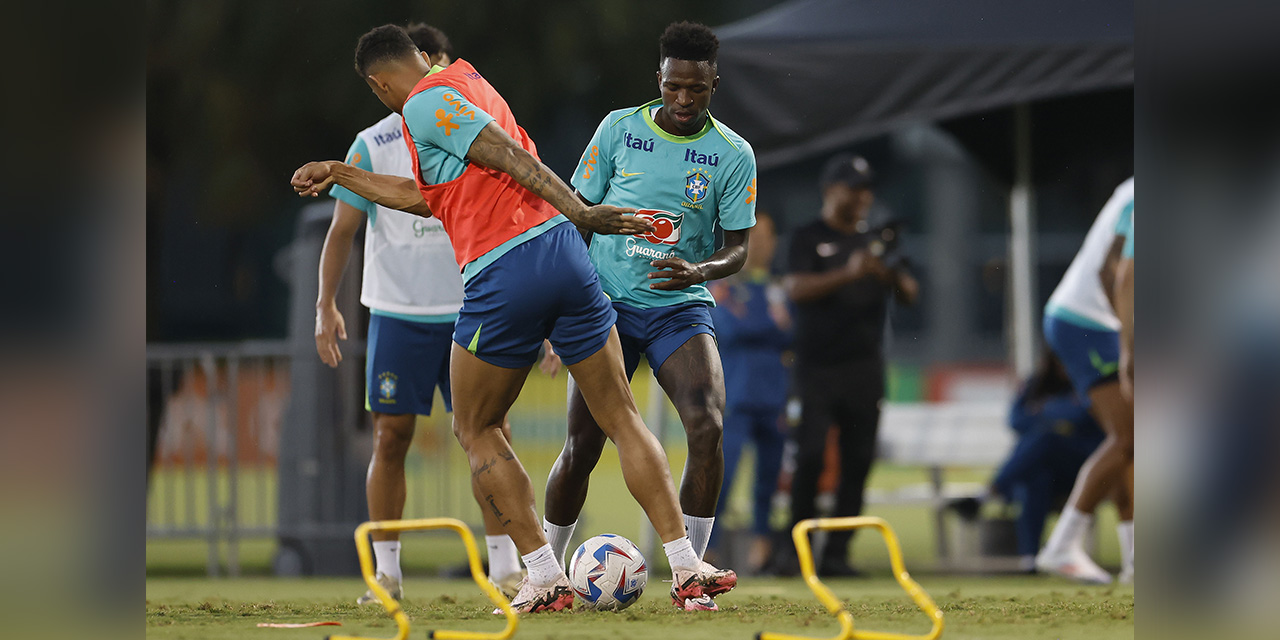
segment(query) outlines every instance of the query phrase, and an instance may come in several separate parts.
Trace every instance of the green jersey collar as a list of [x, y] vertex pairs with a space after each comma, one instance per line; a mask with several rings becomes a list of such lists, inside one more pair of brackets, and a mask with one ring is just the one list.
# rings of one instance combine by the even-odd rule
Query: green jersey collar
[[643, 105], [639, 109], [641, 116], [651, 129], [662, 138], [669, 141], [677, 143], [687, 143], [696, 141], [702, 137], [713, 128], [713, 118], [709, 112], [703, 128], [695, 134], [687, 136], [675, 136], [670, 134], [663, 129], [654, 121], [650, 112], [652, 107], [657, 104], [662, 103], [660, 98]]

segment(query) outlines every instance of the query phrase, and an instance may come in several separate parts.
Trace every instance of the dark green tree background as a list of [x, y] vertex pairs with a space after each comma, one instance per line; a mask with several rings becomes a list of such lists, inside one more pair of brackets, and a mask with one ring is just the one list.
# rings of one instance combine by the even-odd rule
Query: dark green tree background
[[777, 3], [763, 0], [705, 0], [503, 2], [496, 0], [391, 1], [153, 0], [147, 4], [148, 208], [148, 338], [153, 340], [218, 339], [283, 335], [287, 289], [273, 267], [273, 256], [288, 242], [300, 203], [286, 184], [294, 168], [309, 160], [342, 157], [356, 132], [384, 116], [385, 110], [351, 68], [355, 41], [365, 30], [384, 23], [429, 22], [448, 33], [459, 56], [470, 60], [504, 96], [539, 146], [542, 158], [566, 178], [600, 118], [608, 111], [656, 98], [657, 36], [670, 21], [693, 20], [716, 26], [745, 17]]

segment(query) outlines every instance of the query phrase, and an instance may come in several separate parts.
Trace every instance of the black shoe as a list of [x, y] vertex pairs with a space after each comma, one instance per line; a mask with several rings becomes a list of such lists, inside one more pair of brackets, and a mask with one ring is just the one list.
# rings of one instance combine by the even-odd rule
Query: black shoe
[[844, 559], [830, 558], [825, 558], [818, 567], [818, 574], [823, 577], [860, 577], [864, 574], [850, 565]]

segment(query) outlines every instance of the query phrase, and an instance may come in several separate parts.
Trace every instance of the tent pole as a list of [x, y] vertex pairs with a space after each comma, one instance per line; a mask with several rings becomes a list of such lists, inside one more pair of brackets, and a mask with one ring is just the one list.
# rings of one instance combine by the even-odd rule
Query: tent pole
[[1009, 202], [1011, 229], [1009, 248], [1009, 269], [1012, 315], [1012, 365], [1020, 381], [1034, 370], [1036, 346], [1035, 315], [1034, 305], [1037, 300], [1036, 279], [1034, 189], [1032, 182], [1031, 129], [1030, 105], [1026, 103], [1019, 103], [1014, 108], [1014, 131], [1015, 174]]

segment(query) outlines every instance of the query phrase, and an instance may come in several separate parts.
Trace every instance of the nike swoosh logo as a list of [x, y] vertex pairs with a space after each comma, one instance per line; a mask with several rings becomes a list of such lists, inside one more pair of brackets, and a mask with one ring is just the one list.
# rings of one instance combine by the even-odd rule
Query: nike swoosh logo
[[627, 173], [624, 169], [620, 169], [619, 172], [622, 177], [630, 177], [644, 174], [644, 172]]
[[1118, 371], [1118, 362], [1107, 362], [1103, 360], [1099, 353], [1095, 350], [1091, 349], [1089, 353], [1091, 364], [1101, 375], [1108, 376]]

